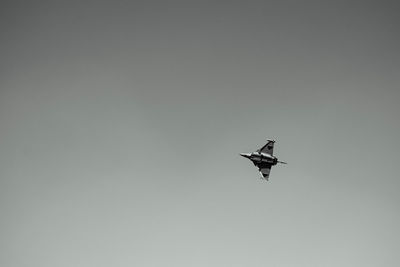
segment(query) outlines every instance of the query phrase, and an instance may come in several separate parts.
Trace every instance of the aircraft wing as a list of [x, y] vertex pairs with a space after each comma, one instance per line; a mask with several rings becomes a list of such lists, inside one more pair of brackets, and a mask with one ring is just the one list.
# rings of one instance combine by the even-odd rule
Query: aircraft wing
[[268, 140], [267, 144], [266, 144], [261, 148], [256, 151], [258, 152], [265, 153], [271, 155], [273, 155], [273, 150], [275, 141], [271, 140]]
[[271, 168], [272, 165], [268, 164], [261, 164], [263, 165], [258, 165], [259, 170], [261, 175], [267, 180], [268, 180], [270, 174]]

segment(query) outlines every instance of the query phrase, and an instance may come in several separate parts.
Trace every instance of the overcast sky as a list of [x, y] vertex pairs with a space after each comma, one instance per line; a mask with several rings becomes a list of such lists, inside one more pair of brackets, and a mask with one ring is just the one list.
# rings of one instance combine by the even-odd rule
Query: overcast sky
[[[0, 265], [8, 267], [123, 267], [128, 266], [217, 267], [300, 266], [309, 267], [400, 266], [400, 179], [399, 175], [400, 127], [400, 62], [399, 5], [394, 1], [310, 1], [2, 1], [0, 15], [0, 214]], [[261, 181], [256, 167], [238, 154], [253, 151], [264, 145], [268, 138], [276, 138], [275, 155], [290, 164], [273, 167], [269, 182]]]

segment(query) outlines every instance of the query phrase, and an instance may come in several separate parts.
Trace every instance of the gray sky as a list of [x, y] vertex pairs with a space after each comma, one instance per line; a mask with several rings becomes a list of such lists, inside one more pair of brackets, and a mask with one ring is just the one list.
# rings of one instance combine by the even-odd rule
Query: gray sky
[[[200, 266], [308, 266], [398, 266], [400, 262], [399, 154], [400, 148], [399, 33], [398, 4], [392, 1], [31, 1], [3, 1], [0, 13], [1, 42], [0, 47], [0, 236], [0, 265], [10, 267]], [[268, 138], [276, 138], [275, 155], [290, 164], [272, 168], [270, 182], [260, 181], [256, 168], [237, 153], [253, 151], [263, 145]]]

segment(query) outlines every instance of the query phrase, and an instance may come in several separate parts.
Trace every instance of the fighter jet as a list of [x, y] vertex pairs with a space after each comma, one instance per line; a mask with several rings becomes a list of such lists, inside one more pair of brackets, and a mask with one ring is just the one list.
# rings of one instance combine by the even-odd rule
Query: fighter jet
[[266, 140], [269, 142], [262, 147], [256, 151], [251, 153], [240, 153], [240, 155], [251, 160], [256, 167], [258, 167], [259, 171], [262, 176], [261, 179], [267, 180], [268, 181], [270, 173], [271, 167], [277, 164], [277, 163], [288, 164], [285, 162], [280, 161], [275, 157], [273, 155], [273, 151], [275, 140]]

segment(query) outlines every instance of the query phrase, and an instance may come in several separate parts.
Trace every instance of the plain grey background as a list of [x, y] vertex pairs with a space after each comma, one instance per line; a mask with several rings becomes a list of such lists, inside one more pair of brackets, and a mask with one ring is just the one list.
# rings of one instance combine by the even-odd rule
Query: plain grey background
[[[1, 38], [0, 49], [0, 265], [5, 267], [200, 266], [363, 266], [400, 266], [399, 153], [400, 149], [399, 8], [395, 1], [2, 1], [0, 19]], [[237, 153], [253, 151], [263, 145], [268, 138], [276, 138], [275, 155], [290, 164], [273, 167], [269, 183], [260, 180], [256, 168]]]

